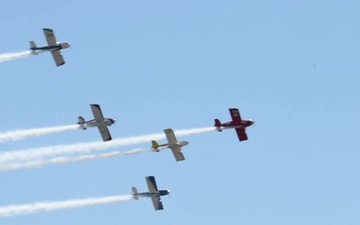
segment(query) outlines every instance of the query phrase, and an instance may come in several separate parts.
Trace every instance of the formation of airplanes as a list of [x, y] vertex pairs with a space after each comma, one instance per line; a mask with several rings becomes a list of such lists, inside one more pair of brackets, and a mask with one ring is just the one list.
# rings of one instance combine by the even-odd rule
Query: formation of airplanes
[[[93, 115], [94, 115], [94, 119], [87, 121], [81, 116], [78, 117], [78, 123], [84, 131], [88, 127], [98, 127], [98, 128], [103, 139], [103, 141], [108, 141], [112, 140], [108, 127], [115, 123], [115, 119], [111, 118], [104, 118], [100, 106], [97, 104], [92, 104], [90, 105]], [[254, 121], [250, 119], [246, 120], [242, 120], [239, 110], [236, 108], [230, 108], [229, 110], [232, 120], [225, 123], [221, 123], [219, 119], [215, 119], [215, 125], [216, 129], [220, 132], [225, 129], [229, 129], [233, 128], [236, 132], [239, 139], [239, 141], [244, 141], [249, 139], [246, 133], [246, 128], [254, 124]], [[164, 130], [165, 135], [168, 143], [160, 144], [155, 140], [151, 141], [152, 145], [151, 147], [151, 151], [159, 152], [166, 149], [171, 149], [173, 154], [176, 161], [181, 161], [186, 160], [182, 151], [182, 148], [190, 143], [187, 141], [178, 141], [173, 130], [170, 128]], [[171, 191], [167, 189], [161, 190], [158, 189], [155, 178], [154, 176], [147, 176], [146, 180], [149, 192], [143, 192], [139, 193], [136, 187], [132, 187], [132, 194], [134, 199], [138, 200], [141, 198], [151, 198], [153, 205], [155, 210], [163, 210], [164, 208], [160, 198], [162, 196], [168, 195]]]
[[[44, 28], [43, 31], [48, 45], [46, 46], [37, 47], [34, 41], [30, 41], [30, 51], [35, 55], [41, 52], [50, 51], [57, 66], [60, 66], [66, 64], [60, 51], [71, 46], [70, 42], [58, 42], [52, 29], [48, 28]], [[96, 127], [98, 128], [104, 142], [112, 140], [108, 127], [117, 122], [112, 118], [104, 118], [100, 106], [97, 104], [90, 104], [94, 119], [86, 121], [82, 116], [78, 116], [78, 123], [83, 130], [85, 130], [89, 127]], [[245, 129], [255, 123], [252, 119], [242, 120], [239, 110], [236, 108], [230, 108], [229, 110], [232, 120], [222, 124], [219, 119], [214, 119], [216, 130], [220, 132], [226, 129], [235, 129], [239, 141], [244, 141], [249, 140]], [[151, 140], [151, 151], [158, 152], [165, 149], [171, 149], [176, 161], [184, 161], [185, 159], [182, 148], [190, 143], [187, 141], [178, 141], [173, 130], [169, 128], [164, 130], [165, 135], [168, 143], [160, 144], [155, 140]], [[149, 191], [139, 193], [136, 187], [132, 187], [132, 195], [135, 200], [146, 197], [151, 198], [155, 210], [164, 210], [160, 197], [170, 194], [170, 190], [166, 189], [162, 190], [158, 190], [154, 176], [147, 176], [146, 180]]]
[[[115, 123], [115, 119], [111, 118], [104, 118], [103, 114], [101, 110], [100, 105], [96, 104], [92, 104], [90, 105], [93, 115], [94, 115], [94, 119], [87, 121], [81, 116], [78, 117], [78, 123], [83, 130], [87, 129], [89, 127], [98, 127], [101, 135], [104, 142], [112, 140], [108, 127]], [[238, 137], [239, 141], [244, 141], [249, 139], [246, 133], [246, 128], [254, 124], [254, 121], [250, 119], [244, 120], [241, 117], [239, 110], [236, 108], [230, 108], [229, 110], [232, 120], [225, 123], [221, 123], [219, 119], [215, 119], [215, 124], [216, 130], [220, 132], [225, 129], [235, 129]], [[164, 130], [165, 135], [168, 143], [160, 144], [155, 140], [151, 140], [151, 151], [158, 152], [167, 149], [171, 149], [173, 154], [176, 161], [184, 161], [185, 159], [184, 155], [182, 151], [182, 147], [186, 146], [190, 143], [187, 141], [178, 141], [173, 130], [170, 128]], [[136, 187], [132, 187], [132, 194], [134, 199], [136, 200], [147, 197], [151, 198], [155, 210], [162, 210], [164, 209], [161, 201], [160, 196], [168, 195], [171, 191], [167, 189], [162, 190], [158, 190], [156, 182], [154, 176], [147, 176], [146, 179], [149, 191], [139, 193]]]

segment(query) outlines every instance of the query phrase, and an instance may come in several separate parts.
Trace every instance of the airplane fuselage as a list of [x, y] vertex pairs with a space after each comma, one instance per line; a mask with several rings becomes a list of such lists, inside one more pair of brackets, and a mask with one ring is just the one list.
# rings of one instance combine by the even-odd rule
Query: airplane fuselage
[[[159, 145], [158, 146], [157, 148], [153, 148], [153, 151], [160, 152], [158, 151], [163, 150], [169, 148], [173, 148], [171, 147], [173, 146], [168, 143]], [[187, 141], [182, 141], [178, 142], [174, 145], [177, 146], [182, 147], [187, 145], [190, 143]]]
[[240, 123], [233, 122], [233, 121], [221, 124], [221, 126], [229, 128], [236, 128], [243, 127], [247, 127], [251, 126], [254, 122], [253, 120], [241, 120]]
[[251, 120], [241, 120], [240, 122], [236, 122], [232, 121], [225, 123], [223, 123], [217, 126], [216, 124], [216, 127], [218, 131], [222, 131], [224, 129], [239, 128], [243, 127], [245, 128], [250, 126], [254, 124], [254, 121], [250, 119]]
[[[182, 147], [187, 145], [190, 143], [187, 141], [182, 141], [178, 142], [174, 145], [177, 146]], [[167, 144], [168, 148], [169, 147], [173, 146], [171, 144]]]
[[136, 196], [138, 198], [145, 198], [158, 197], [168, 195], [170, 192], [171, 191], [167, 189], [165, 190], [159, 190], [159, 191], [154, 193], [152, 192], [144, 192], [136, 194], [133, 194], [134, 198]]
[[70, 43], [68, 42], [63, 42], [61, 43], [56, 44], [58, 45], [50, 46], [33, 47], [30, 48], [31, 52], [32, 50], [35, 54], [36, 51], [54, 51], [64, 49], [70, 47]]
[[99, 122], [94, 119], [92, 120], [86, 121], [83, 123], [79, 125], [81, 125], [85, 128], [90, 127], [96, 127], [104, 125], [109, 126], [110, 126], [115, 123], [115, 120], [111, 118], [105, 118], [104, 121]]

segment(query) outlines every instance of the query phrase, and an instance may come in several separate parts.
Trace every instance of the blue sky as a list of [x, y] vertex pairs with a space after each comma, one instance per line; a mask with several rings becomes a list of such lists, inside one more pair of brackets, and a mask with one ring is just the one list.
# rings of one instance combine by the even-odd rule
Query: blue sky
[[[176, 163], [169, 151], [62, 165], [52, 165], [39, 169], [29, 169], [1, 173], [0, 205], [23, 204], [39, 201], [58, 201], [71, 199], [129, 194], [131, 186], [137, 186], [139, 190], [146, 190], [145, 176], [154, 175], [160, 188], [169, 188], [172, 192], [171, 197], [163, 197], [164, 211], [154, 211], [150, 200], [132, 201], [4, 218], [0, 218], [2, 224], [14, 225], [27, 224], [108, 224], [218, 224], [222, 223], [255, 225], [260, 224], [359, 224], [360, 183], [358, 177], [360, 154], [358, 150], [360, 126], [358, 99], [360, 37], [358, 1], [267, 1], [4, 1], [0, 3], [0, 25], [2, 29], [0, 53], [27, 51], [31, 39], [39, 45], [46, 43], [41, 29], [47, 27], [54, 28], [58, 41], [71, 41], [72, 47], [62, 52], [67, 64], [56, 68], [49, 52], [0, 64], [2, 117], [0, 132], [13, 130], [73, 124], [77, 122], [77, 116], [92, 117], [89, 104], [99, 103], [105, 116], [117, 118], [117, 125], [109, 128], [114, 138], [156, 133], [166, 128], [181, 129], [212, 126], [214, 117], [224, 121], [230, 120], [228, 108], [238, 106], [243, 118], [253, 118], [257, 123], [248, 129], [249, 141], [239, 143], [233, 130], [188, 136], [189, 145], [183, 149], [187, 161]], [[100, 137], [96, 129], [56, 134], [14, 142], [1, 143], [1, 151], [8, 151], [61, 144], [98, 141]], [[114, 149], [123, 151], [139, 147], [148, 148], [151, 143]]]

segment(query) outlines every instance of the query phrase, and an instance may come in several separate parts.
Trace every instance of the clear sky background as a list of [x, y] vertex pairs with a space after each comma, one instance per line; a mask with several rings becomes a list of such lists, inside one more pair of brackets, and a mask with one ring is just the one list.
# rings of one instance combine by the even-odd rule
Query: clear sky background
[[[360, 125], [359, 89], [360, 27], [359, 1], [165, 1], [0, 1], [0, 23], [1, 29], [0, 54], [28, 50], [30, 39], [41, 45], [46, 42], [41, 28], [52, 27], [59, 41], [71, 41], [72, 47], [62, 52], [67, 64], [57, 68], [49, 52], [0, 64], [1, 132], [13, 130], [75, 124], [79, 115], [92, 119], [89, 103], [100, 103], [105, 116], [117, 118], [117, 124], [109, 128], [114, 138], [134, 136], [162, 132], [164, 128], [182, 129], [212, 126], [215, 117], [226, 123], [230, 118], [228, 107], [238, 107], [243, 118], [255, 119], [256, 123], [247, 130], [249, 141], [239, 142], [233, 130], [188, 136], [178, 140], [188, 140], [191, 144], [183, 149], [187, 161], [176, 163], [170, 151], [150, 153], [78, 163], [48, 166], [38, 169], [28, 169], [0, 173], [0, 206], [32, 203], [38, 201], [53, 201], [129, 194], [133, 185], [141, 191], [147, 190], [144, 176], [155, 175], [159, 188], [171, 188], [171, 196], [162, 198], [165, 211], [154, 211], [150, 199], [146, 199], [5, 218], [0, 218], [1, 224], [11, 225], [68, 224], [105, 225], [134, 224], [178, 225], [187, 224], [239, 224], [256, 225], [265, 224], [354, 225], [360, 223], [359, 141]], [[1, 143], [1, 151], [8, 151], [54, 145], [98, 141], [102, 139], [95, 128], [55, 134], [16, 142]], [[114, 149], [124, 151], [140, 147], [149, 149], [150, 143]]]

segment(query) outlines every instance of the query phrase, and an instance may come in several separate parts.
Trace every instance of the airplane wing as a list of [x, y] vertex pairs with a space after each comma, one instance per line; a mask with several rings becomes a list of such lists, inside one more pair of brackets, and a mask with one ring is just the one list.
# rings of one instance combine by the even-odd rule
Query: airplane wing
[[112, 138], [108, 129], [106, 125], [100, 125], [102, 126], [98, 126], [99, 131], [102, 137], [104, 142], [107, 141], [112, 140]]
[[54, 50], [56, 51], [51, 51], [53, 57], [57, 66], [60, 66], [65, 64], [65, 62], [62, 55], [61, 54], [60, 50]]
[[239, 110], [236, 108], [230, 108], [229, 111], [232, 118], [232, 121], [240, 122], [242, 120], [240, 114]]
[[[147, 179], [146, 180], [148, 187], [150, 193], [157, 193], [158, 191], [158, 190], [154, 176], [149, 176], [145, 178]], [[154, 196], [152, 197], [151, 197], [154, 207], [155, 210], [163, 210], [163, 206], [159, 196]]]
[[158, 191], [158, 190], [154, 176], [149, 176], [145, 178], [147, 179], [146, 180], [148, 187], [150, 193], [157, 193]]
[[91, 109], [93, 113], [95, 120], [95, 121], [99, 122], [104, 121], [104, 117], [101, 110], [100, 106], [97, 104], [91, 104], [90, 107], [91, 105]]
[[168, 141], [169, 146], [170, 145], [174, 145], [178, 143], [176, 142], [178, 142], [172, 129], [168, 128], [170, 129], [165, 129], [164, 132]]
[[181, 150], [181, 147], [179, 146], [172, 146], [171, 149], [176, 160], [177, 161], [181, 161], [185, 160], [185, 158]]
[[52, 29], [46, 28], [43, 29], [45, 36], [45, 37], [49, 46], [55, 46], [57, 41], [56, 42], [56, 38]]
[[160, 197], [151, 197], [152, 203], [153, 201], [154, 209], [157, 210], [162, 210], [164, 209], [162, 203], [160, 199]]
[[185, 160], [185, 158], [181, 150], [181, 147], [177, 145], [177, 141], [178, 142], [174, 133], [172, 129], [165, 129], [164, 132], [168, 141], [168, 143], [171, 149], [176, 160], [177, 161], [181, 161]]
[[[104, 121], [104, 119], [100, 106], [97, 104], [92, 104], [90, 105], [96, 122], [100, 122]], [[108, 126], [104, 124], [104, 125], [97, 126], [103, 139], [103, 141], [107, 141], [112, 140], [112, 138], [109, 131], [107, 127]]]
[[248, 136], [247, 136], [245, 128], [241, 127], [242, 128], [237, 128], [235, 129], [239, 139], [239, 141], [243, 141], [248, 140]]

